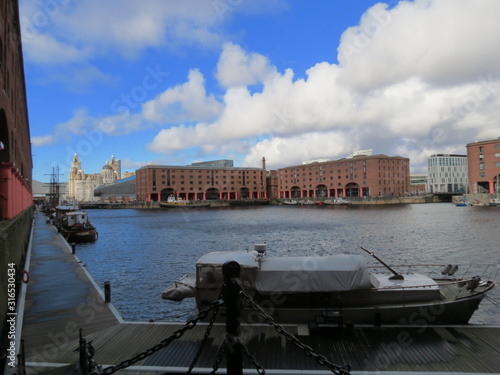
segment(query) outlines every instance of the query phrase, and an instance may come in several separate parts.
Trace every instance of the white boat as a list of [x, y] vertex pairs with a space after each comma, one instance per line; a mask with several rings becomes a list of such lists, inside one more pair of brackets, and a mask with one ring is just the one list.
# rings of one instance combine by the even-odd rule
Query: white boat
[[347, 205], [351, 204], [351, 202], [341, 197], [337, 197], [333, 199], [328, 199], [323, 202], [324, 204], [331, 205]]
[[210, 203], [207, 203], [203, 201], [190, 201], [182, 199], [177, 199], [172, 195], [168, 196], [168, 197], [166, 202], [161, 202], [159, 203], [160, 207], [165, 208], [199, 208], [210, 207]]
[[298, 203], [301, 205], [312, 205], [317, 204], [313, 201], [308, 199], [305, 199], [301, 201]]
[[288, 205], [297, 205], [298, 203], [297, 201], [293, 200], [287, 200], [283, 201], [283, 204]]
[[[383, 265], [384, 272], [368, 266], [366, 258], [360, 255], [341, 254], [325, 256], [285, 257], [265, 256], [266, 245], [255, 245], [255, 251], [212, 252], [203, 256], [196, 262], [196, 275], [192, 277], [188, 287], [183, 280], [186, 294], [179, 293], [179, 282], [161, 295], [167, 300], [175, 288], [175, 300], [195, 296], [198, 311], [202, 310], [219, 298], [223, 282], [222, 265], [228, 261], [237, 261], [241, 268], [241, 284], [246, 293], [278, 322], [311, 324], [332, 321], [356, 324], [407, 324], [411, 325], [434, 324], [466, 324], [484, 297], [495, 286], [494, 277], [490, 280], [482, 280], [478, 277], [468, 278], [457, 278], [453, 276], [458, 267], [447, 266], [435, 277], [414, 273], [399, 273], [384, 263], [372, 253]], [[243, 306], [241, 313], [243, 321], [253, 321], [256, 312], [248, 306]]]

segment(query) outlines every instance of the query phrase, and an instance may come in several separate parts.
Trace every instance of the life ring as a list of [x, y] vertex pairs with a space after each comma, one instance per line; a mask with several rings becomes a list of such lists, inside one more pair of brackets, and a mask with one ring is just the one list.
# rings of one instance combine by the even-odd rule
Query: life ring
[[30, 275], [29, 271], [25, 270], [23, 272], [22, 282], [24, 283], [28, 283], [30, 279]]

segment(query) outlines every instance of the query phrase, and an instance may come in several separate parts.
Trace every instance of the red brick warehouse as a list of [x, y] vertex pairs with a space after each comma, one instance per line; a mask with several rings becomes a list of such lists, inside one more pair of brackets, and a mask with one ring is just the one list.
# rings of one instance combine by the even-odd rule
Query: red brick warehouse
[[240, 199], [267, 199], [266, 186], [266, 172], [264, 168], [242, 168], [232, 167], [232, 160], [217, 166], [215, 162], [201, 163], [188, 166], [149, 165], [142, 167], [136, 171], [136, 191], [137, 199], [141, 201], [166, 201], [170, 195], [187, 200], [208, 200], [225, 199], [229, 200]]
[[304, 164], [278, 169], [278, 198], [307, 198], [385, 196], [400, 196], [407, 195], [410, 191], [410, 184], [409, 159], [399, 156], [391, 157], [380, 154], [378, 155], [362, 155], [349, 158]]
[[470, 188], [470, 192], [475, 193], [491, 194], [498, 193], [500, 189], [500, 138], [496, 139], [476, 142], [467, 144], [468, 174]]

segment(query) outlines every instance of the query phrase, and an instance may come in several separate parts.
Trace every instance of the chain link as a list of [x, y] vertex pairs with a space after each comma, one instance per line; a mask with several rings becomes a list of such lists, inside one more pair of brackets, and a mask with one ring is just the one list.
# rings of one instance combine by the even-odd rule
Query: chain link
[[99, 373], [105, 375], [116, 373], [116, 371], [127, 368], [137, 362], [146, 358], [183, 336], [184, 333], [189, 330], [194, 328], [200, 320], [204, 320], [208, 315], [208, 313], [214, 309], [218, 309], [224, 303], [222, 300], [212, 301], [208, 307], [200, 312], [197, 317], [187, 322], [185, 326], [180, 329], [176, 331], [170, 336], [151, 348], [148, 349], [131, 358], [126, 360], [115, 366], [111, 366], [104, 369]]
[[213, 365], [213, 369], [210, 374], [210, 375], [214, 375], [217, 371], [219, 367], [225, 352], [226, 348], [226, 342], [227, 341], [223, 340], [218, 349], [218, 351]]
[[315, 353], [311, 347], [303, 343], [293, 335], [289, 333], [279, 324], [274, 321], [273, 317], [268, 314], [249, 296], [245, 292], [239, 283], [240, 289], [240, 294], [250, 306], [264, 318], [268, 324], [273, 326], [278, 333], [283, 335], [288, 340], [304, 351], [307, 356], [314, 358], [319, 365], [329, 368], [331, 372], [338, 375], [343, 374], [350, 374], [350, 366], [341, 366], [331, 363], [325, 356]]
[[189, 368], [187, 374], [191, 374], [192, 370], [197, 362], [206, 343], [207, 342], [215, 321], [217, 316], [218, 311], [220, 306], [217, 306], [213, 311], [212, 316], [208, 325], [204, 336], [196, 354], [195, 355]]
[[264, 375], [266, 374], [265, 370], [257, 361], [257, 360], [254, 355], [251, 354], [246, 346], [240, 343], [239, 345], [240, 345], [243, 352], [248, 356], [250, 360], [254, 365], [257, 370], [258, 373]]

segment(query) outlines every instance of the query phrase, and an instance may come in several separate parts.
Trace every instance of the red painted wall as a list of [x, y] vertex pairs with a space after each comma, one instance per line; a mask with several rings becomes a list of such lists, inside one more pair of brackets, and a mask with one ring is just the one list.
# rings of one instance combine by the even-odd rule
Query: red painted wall
[[26, 180], [24, 180], [13, 163], [2, 163], [0, 166], [0, 220], [5, 219], [11, 219], [19, 214], [32, 205], [32, 194]]

